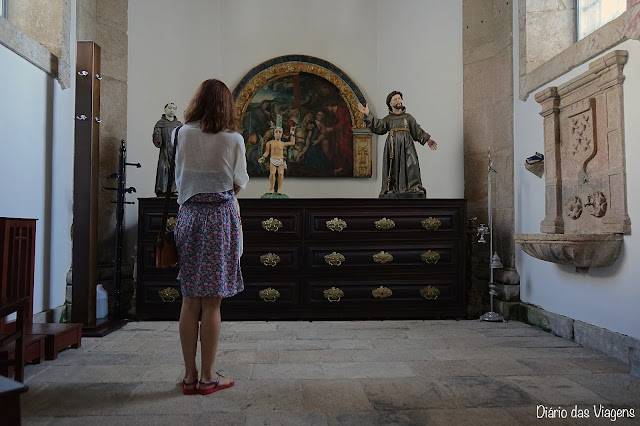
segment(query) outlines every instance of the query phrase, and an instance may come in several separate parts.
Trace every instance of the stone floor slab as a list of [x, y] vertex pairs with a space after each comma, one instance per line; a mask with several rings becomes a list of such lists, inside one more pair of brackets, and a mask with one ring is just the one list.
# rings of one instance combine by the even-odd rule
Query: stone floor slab
[[505, 379], [533, 397], [536, 403], [554, 406], [574, 404], [590, 404], [602, 402], [602, 397], [574, 381], [562, 376], [513, 376]]
[[466, 425], [471, 426], [511, 426], [519, 424], [518, 419], [512, 415], [503, 408], [467, 408], [445, 409], [430, 409], [426, 411], [429, 425], [453, 425], [462, 426]]
[[328, 423], [326, 414], [314, 412], [298, 412], [294, 413], [286, 412], [262, 411], [264, 412], [248, 412], [246, 415], [246, 426], [299, 426], [303, 425], [308, 426], [326, 426]]
[[330, 342], [326, 340], [312, 340], [303, 338], [296, 340], [269, 340], [259, 341], [259, 348], [265, 350], [280, 350], [284, 351], [295, 350], [305, 350], [328, 349], [330, 348]]
[[128, 383], [100, 383], [88, 384], [84, 383], [64, 384], [51, 384], [36, 392], [29, 391], [21, 396], [22, 411], [24, 416], [98, 416], [111, 416], [116, 415], [132, 394], [134, 390], [139, 384], [130, 382]]
[[352, 379], [385, 378], [400, 378], [415, 377], [415, 375], [407, 363], [401, 362], [352, 362], [348, 363], [320, 363], [324, 379], [339, 379], [343, 378]]
[[476, 368], [472, 365], [471, 361], [463, 360], [429, 360], [425, 361], [416, 361], [407, 363], [415, 374], [422, 377], [467, 377], [482, 376], [483, 374]]
[[575, 375], [573, 374], [567, 375], [568, 378], [602, 397], [595, 402], [602, 402], [602, 399], [611, 404], [620, 404], [631, 405], [636, 407], [637, 417], [640, 421], [640, 379], [624, 373], [599, 373], [601, 374], [581, 375]]
[[518, 406], [535, 402], [532, 396], [514, 384], [502, 378], [484, 377], [452, 377], [448, 378], [440, 378], [439, 384], [443, 388], [450, 394], [454, 396], [452, 399], [458, 407], [471, 408], [498, 407]]
[[302, 381], [302, 392], [304, 400], [304, 409], [307, 411], [328, 413], [335, 412], [339, 412], [343, 413], [350, 412], [367, 411], [374, 410], [366, 395], [362, 383], [354, 380], [328, 380], [324, 381]]
[[421, 410], [429, 408], [443, 407], [448, 408], [455, 408], [457, 405], [454, 394], [447, 389], [442, 387], [439, 379], [431, 378], [409, 378], [401, 380], [398, 379], [368, 380], [363, 383], [364, 390], [369, 400], [376, 411], [388, 411]]
[[494, 359], [481, 359], [479, 360], [468, 360], [469, 364], [481, 372], [485, 376], [493, 377], [498, 376], [511, 376], [530, 375], [537, 374], [534, 370], [524, 364], [512, 359], [492, 360]]

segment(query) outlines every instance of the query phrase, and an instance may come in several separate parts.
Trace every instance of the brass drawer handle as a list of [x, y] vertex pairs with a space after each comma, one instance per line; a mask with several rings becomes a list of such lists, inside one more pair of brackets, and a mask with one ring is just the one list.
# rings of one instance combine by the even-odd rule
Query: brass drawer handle
[[334, 232], [340, 232], [346, 228], [347, 227], [347, 223], [343, 220], [339, 219], [337, 217], [329, 221], [326, 221], [326, 224], [327, 228]]
[[180, 295], [180, 294], [176, 289], [171, 287], [168, 287], [164, 289], [159, 291], [158, 294], [162, 300], [163, 302], [168, 303], [175, 302], [176, 300]]
[[440, 220], [432, 217], [428, 217], [430, 218], [424, 219], [421, 223], [423, 228], [429, 230], [435, 230], [439, 228], [442, 224]]
[[166, 224], [166, 228], [165, 228], [167, 232], [171, 232], [174, 230], [176, 221], [176, 217], [168, 217], [167, 220]]
[[280, 258], [277, 254], [271, 253], [266, 253], [268, 254], [261, 255], [260, 258], [260, 262], [265, 266], [269, 266], [273, 267], [280, 262]]
[[270, 287], [266, 289], [264, 289], [259, 291], [259, 297], [265, 302], [275, 302], [280, 296], [280, 295], [279, 291]]
[[382, 286], [381, 286], [371, 291], [373, 296], [374, 297], [378, 299], [383, 299], [388, 297], [392, 295], [393, 294], [392, 290], [386, 287]]
[[387, 230], [391, 229], [395, 227], [395, 223], [393, 220], [383, 217], [383, 218], [374, 222], [375, 226], [378, 230]]
[[334, 287], [329, 288], [331, 289], [326, 289], [323, 293], [325, 298], [330, 302], [339, 302], [341, 299], [341, 297], [344, 297], [344, 293], [341, 289]]
[[381, 263], [383, 264], [388, 263], [393, 261], [393, 257], [394, 256], [389, 253], [382, 251], [372, 256], [374, 260], [377, 263]]
[[271, 217], [267, 220], [261, 221], [263, 229], [267, 231], [273, 232], [277, 232], [283, 225], [281, 221], [272, 217]]
[[440, 290], [432, 286], [428, 286], [420, 290], [420, 293], [423, 298], [431, 300], [437, 299], [440, 294]]
[[325, 255], [324, 258], [326, 263], [332, 266], [341, 266], [342, 263], [346, 260], [344, 256], [341, 254], [334, 251], [330, 254], [329, 255]]
[[426, 252], [421, 254], [421, 260], [429, 264], [435, 264], [439, 261], [440, 257], [440, 254], [435, 251], [429, 250]]

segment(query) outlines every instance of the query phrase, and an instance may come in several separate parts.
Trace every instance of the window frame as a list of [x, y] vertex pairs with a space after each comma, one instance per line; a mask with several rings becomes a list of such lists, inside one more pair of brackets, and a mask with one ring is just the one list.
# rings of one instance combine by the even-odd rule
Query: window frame
[[[627, 0], [627, 8], [621, 15], [602, 26], [582, 39], [577, 41], [558, 54], [532, 70], [528, 71], [526, 65], [527, 58], [526, 54], [527, 28], [526, 20], [527, 8], [527, 0], [518, 0], [519, 68], [519, 83], [518, 98], [523, 101], [527, 100], [528, 96], [548, 83], [565, 74], [572, 69], [585, 63], [589, 60], [619, 44], [627, 40], [639, 40], [640, 36], [635, 30], [634, 25], [630, 25], [635, 20], [640, 19], [640, 8], [637, 0]], [[577, 1], [573, 4], [577, 7]], [[574, 34], [578, 31], [574, 29]]]

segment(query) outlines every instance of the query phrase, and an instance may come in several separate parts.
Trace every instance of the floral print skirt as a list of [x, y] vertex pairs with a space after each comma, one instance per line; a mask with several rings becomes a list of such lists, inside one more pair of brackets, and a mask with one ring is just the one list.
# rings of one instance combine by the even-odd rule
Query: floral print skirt
[[179, 211], [174, 231], [179, 257], [179, 270], [178, 279], [181, 283], [181, 290], [183, 297], [230, 297], [242, 291], [244, 287], [241, 271], [239, 247], [240, 241], [240, 220], [233, 201], [234, 194], [232, 190], [221, 193], [196, 194], [183, 203]]

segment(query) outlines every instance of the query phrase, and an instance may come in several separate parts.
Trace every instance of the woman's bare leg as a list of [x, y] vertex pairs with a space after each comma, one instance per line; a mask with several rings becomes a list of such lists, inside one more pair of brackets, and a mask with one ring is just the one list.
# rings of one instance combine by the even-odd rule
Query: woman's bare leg
[[[221, 321], [220, 309], [222, 298], [218, 297], [202, 298], [202, 312], [200, 336], [201, 342], [201, 376], [200, 381], [207, 382], [218, 379], [213, 370], [220, 333]], [[219, 385], [224, 385], [229, 383], [233, 380], [228, 377], [220, 378]]]
[[185, 375], [184, 379], [186, 383], [194, 383], [198, 378], [198, 373], [195, 360], [197, 347], [198, 333], [198, 323], [200, 311], [202, 305], [201, 298], [195, 297], [184, 297], [179, 322], [179, 330], [185, 368]]

